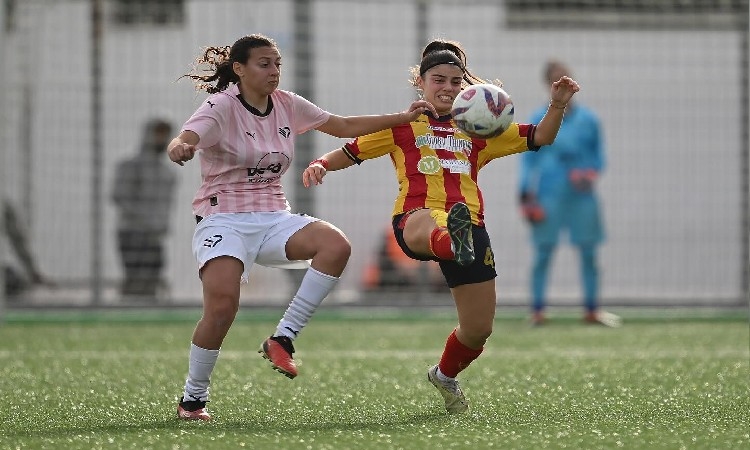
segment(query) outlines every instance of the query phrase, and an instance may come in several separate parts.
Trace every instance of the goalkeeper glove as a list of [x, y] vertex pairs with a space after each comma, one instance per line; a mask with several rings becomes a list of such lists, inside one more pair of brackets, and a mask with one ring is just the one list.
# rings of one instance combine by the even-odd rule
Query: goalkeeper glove
[[534, 224], [541, 222], [545, 219], [545, 212], [541, 205], [538, 203], [534, 194], [527, 192], [521, 192], [520, 199], [521, 211], [522, 215], [527, 222]]
[[588, 192], [592, 190], [598, 175], [594, 169], [574, 169], [569, 172], [569, 179], [575, 189], [581, 192]]

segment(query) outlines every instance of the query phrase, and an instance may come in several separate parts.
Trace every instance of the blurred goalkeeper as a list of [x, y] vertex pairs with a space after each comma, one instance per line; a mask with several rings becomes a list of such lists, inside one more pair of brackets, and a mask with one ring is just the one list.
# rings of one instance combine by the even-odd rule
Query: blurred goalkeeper
[[9, 199], [4, 199], [0, 205], [3, 223], [0, 227], [4, 232], [11, 251], [3, 255], [1, 270], [4, 270], [5, 293], [11, 301], [21, 300], [19, 296], [29, 289], [38, 286], [54, 287], [55, 284], [42, 275], [30, 245], [27, 227], [24, 227], [17, 210]]
[[[545, 321], [546, 294], [549, 269], [561, 232], [568, 230], [570, 241], [579, 251], [584, 300], [584, 321], [618, 327], [620, 321], [619, 317], [600, 310], [598, 303], [599, 275], [597, 264], [597, 248], [604, 238], [604, 232], [596, 190], [596, 183], [605, 165], [603, 141], [599, 120], [593, 111], [577, 102], [570, 101], [566, 109], [563, 122], [554, 143], [544, 152], [527, 152], [522, 155], [520, 162], [519, 198], [523, 217], [530, 224], [534, 255], [531, 277], [532, 305], [532, 324], [541, 326]], [[570, 76], [570, 72], [565, 65], [557, 61], [549, 61], [544, 70], [544, 79], [550, 85], [563, 76]], [[537, 110], [531, 117], [530, 123], [538, 123], [546, 111], [544, 107]]]

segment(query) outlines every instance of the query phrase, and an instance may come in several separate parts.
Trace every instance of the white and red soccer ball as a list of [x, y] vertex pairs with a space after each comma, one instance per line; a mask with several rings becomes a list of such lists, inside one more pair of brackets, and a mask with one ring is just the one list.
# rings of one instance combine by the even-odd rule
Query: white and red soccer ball
[[484, 139], [498, 136], [508, 129], [514, 118], [514, 106], [511, 98], [502, 88], [493, 84], [478, 84], [468, 86], [456, 97], [452, 105], [451, 114], [457, 127], [470, 137]]

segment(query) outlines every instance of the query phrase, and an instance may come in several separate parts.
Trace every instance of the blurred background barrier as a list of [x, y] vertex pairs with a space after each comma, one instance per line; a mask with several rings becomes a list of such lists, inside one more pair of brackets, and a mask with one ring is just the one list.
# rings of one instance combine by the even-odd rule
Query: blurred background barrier
[[[24, 243], [43, 279], [30, 278], [13, 245], [20, 238], [6, 234], [0, 249], [6, 268], [1, 275], [8, 307], [147, 305], [199, 305], [202, 294], [190, 245], [195, 222], [189, 206], [200, 179], [198, 161], [172, 167], [177, 180], [164, 249], [162, 281], [154, 298], [124, 298], [119, 287], [124, 277], [117, 245], [118, 215], [111, 198], [117, 162], [138, 152], [144, 121], [157, 116], [179, 128], [206, 96], [180, 75], [189, 71], [202, 46], [229, 45], [242, 35], [261, 32], [277, 40], [284, 57], [281, 85], [340, 115], [389, 112], [404, 109], [416, 95], [408, 82], [408, 68], [418, 63], [422, 46], [434, 36], [459, 40], [468, 51], [470, 68], [482, 77], [501, 80], [516, 104], [516, 121], [523, 122], [549, 96], [541, 72], [550, 57], [568, 63], [582, 87], [578, 97], [601, 115], [609, 165], [599, 185], [609, 237], [601, 252], [603, 305], [739, 306], [748, 303], [748, 0], [561, 1], [335, 0], [4, 0], [0, 6], [1, 156], [0, 195], [16, 212]], [[429, 266], [422, 269], [422, 282], [381, 293], [369, 284], [397, 187], [386, 157], [360, 167], [330, 174], [325, 184], [310, 191], [301, 187], [300, 174], [309, 161], [344, 142], [316, 132], [300, 136], [295, 167], [284, 176], [292, 210], [314, 214], [339, 226], [354, 244], [350, 264], [329, 304], [427, 304], [451, 301], [436, 291]], [[486, 221], [497, 257], [499, 306], [527, 304], [531, 247], [516, 202], [518, 158], [511, 157], [492, 162], [479, 178], [487, 206]], [[245, 304], [279, 304], [288, 302], [296, 273], [255, 266], [241, 296]], [[550, 283], [550, 305], [579, 305], [578, 262], [570, 247], [560, 247]], [[8, 282], [20, 276], [18, 290]]]

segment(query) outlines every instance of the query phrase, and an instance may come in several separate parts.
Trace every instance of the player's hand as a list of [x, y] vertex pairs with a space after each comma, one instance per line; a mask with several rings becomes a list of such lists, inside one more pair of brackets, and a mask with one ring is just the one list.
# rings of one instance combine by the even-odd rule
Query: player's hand
[[567, 76], [562, 76], [559, 80], [552, 83], [551, 90], [551, 101], [556, 105], [567, 105], [574, 94], [580, 90], [580, 87], [576, 81]]
[[416, 100], [410, 105], [409, 109], [401, 113], [406, 118], [405, 123], [407, 123], [417, 119], [420, 115], [428, 111], [435, 117], [438, 117], [438, 114], [434, 106], [429, 102], [425, 100]]
[[304, 187], [309, 188], [310, 186], [322, 184], [323, 183], [323, 179], [327, 172], [327, 170], [324, 164], [321, 160], [316, 160], [311, 162], [309, 166], [304, 170], [302, 176], [302, 180]]
[[531, 224], [536, 224], [542, 222], [545, 218], [545, 212], [541, 205], [538, 203], [534, 194], [527, 192], [522, 192], [519, 199], [521, 207], [521, 212], [524, 219]]
[[184, 165], [184, 162], [193, 159], [196, 151], [195, 145], [184, 143], [180, 143], [173, 146], [168, 149], [168, 155], [170, 160], [182, 166]]
[[575, 189], [580, 192], [588, 192], [592, 190], [598, 176], [597, 172], [593, 169], [574, 169], [569, 172], [569, 180]]

